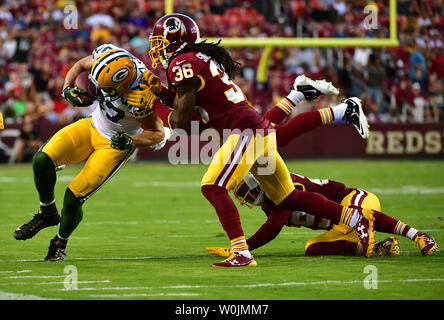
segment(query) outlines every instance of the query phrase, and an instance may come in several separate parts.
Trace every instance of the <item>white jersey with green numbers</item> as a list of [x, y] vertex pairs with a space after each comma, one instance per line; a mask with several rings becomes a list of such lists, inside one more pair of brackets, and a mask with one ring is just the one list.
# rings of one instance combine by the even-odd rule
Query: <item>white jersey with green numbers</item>
[[[115, 100], [105, 96], [103, 101], [99, 101], [99, 105], [92, 113], [93, 122], [98, 131], [105, 137], [109, 139], [118, 131], [124, 131], [130, 135], [134, 135], [142, 132], [144, 130], [138, 125], [137, 118], [143, 118], [151, 114], [153, 112], [148, 109], [142, 109], [125, 104], [121, 97]], [[117, 49], [127, 52], [134, 62], [137, 70], [136, 78], [130, 86], [130, 89], [136, 89], [139, 85], [142, 78], [142, 73], [146, 71], [147, 69], [144, 63], [127, 51], [112, 44], [103, 44], [92, 51], [92, 57], [93, 61], [99, 54], [108, 50]]]

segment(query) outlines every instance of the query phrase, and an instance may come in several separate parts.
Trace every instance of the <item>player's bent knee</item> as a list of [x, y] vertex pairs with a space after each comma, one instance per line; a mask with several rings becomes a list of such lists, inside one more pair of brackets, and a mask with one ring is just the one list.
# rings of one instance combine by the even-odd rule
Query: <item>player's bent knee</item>
[[208, 199], [208, 198], [221, 193], [225, 193], [228, 191], [223, 187], [215, 185], [202, 185], [201, 187], [201, 191], [204, 196]]
[[32, 161], [32, 165], [34, 170], [36, 171], [40, 171], [50, 169], [55, 169], [55, 167], [52, 159], [45, 152], [39, 151], [34, 154]]
[[72, 209], [72, 208], [76, 208], [82, 206], [84, 201], [82, 196], [76, 196], [72, 190], [68, 187], [65, 192], [64, 203], [64, 207]]

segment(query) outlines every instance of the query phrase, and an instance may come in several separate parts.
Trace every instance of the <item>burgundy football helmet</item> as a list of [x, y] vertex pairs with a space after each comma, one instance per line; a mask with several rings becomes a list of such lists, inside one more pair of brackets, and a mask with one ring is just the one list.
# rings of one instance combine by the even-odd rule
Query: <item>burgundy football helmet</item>
[[199, 28], [195, 21], [186, 15], [176, 13], [163, 16], [154, 25], [153, 31], [149, 38], [150, 44], [149, 56], [152, 62], [152, 67], [155, 69], [160, 61], [165, 69], [168, 67], [168, 60], [172, 55], [175, 52], [184, 48], [188, 45], [200, 42], [200, 33]]

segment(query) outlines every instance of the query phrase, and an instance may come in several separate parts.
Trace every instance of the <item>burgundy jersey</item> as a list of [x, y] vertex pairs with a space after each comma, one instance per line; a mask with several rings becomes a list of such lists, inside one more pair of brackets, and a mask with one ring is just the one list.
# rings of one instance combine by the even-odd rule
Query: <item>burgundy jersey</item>
[[292, 180], [296, 188], [305, 191], [314, 192], [318, 193], [322, 195], [326, 198], [335, 202], [341, 203], [344, 197], [350, 193], [353, 189], [347, 187], [342, 183], [327, 179], [319, 180], [321, 179], [311, 179], [307, 177], [296, 174], [291, 173]]
[[250, 106], [245, 96], [240, 88], [233, 82], [229, 78], [218, 63], [210, 57], [202, 53], [190, 51], [179, 55], [173, 59], [169, 65], [168, 72], [168, 76], [170, 81], [173, 86], [177, 86], [191, 78], [198, 77], [201, 83], [200, 88], [197, 90], [196, 103], [203, 122], [209, 127], [216, 129], [223, 138], [223, 129], [240, 129], [241, 131], [247, 129], [262, 129], [266, 130], [272, 128], [270, 121], [257, 112], [254, 108]]
[[[355, 189], [349, 188], [342, 183], [327, 179], [322, 180], [316, 179], [311, 179], [307, 177], [291, 173], [292, 180], [296, 188], [303, 191], [314, 192], [321, 194], [326, 198], [340, 204], [347, 195]], [[286, 224], [288, 226], [300, 227], [301, 226], [307, 227], [313, 229], [331, 229], [332, 225], [331, 221], [329, 219], [319, 218], [301, 211], [292, 211]], [[274, 203], [266, 197], [261, 207], [267, 216], [275, 207]]]

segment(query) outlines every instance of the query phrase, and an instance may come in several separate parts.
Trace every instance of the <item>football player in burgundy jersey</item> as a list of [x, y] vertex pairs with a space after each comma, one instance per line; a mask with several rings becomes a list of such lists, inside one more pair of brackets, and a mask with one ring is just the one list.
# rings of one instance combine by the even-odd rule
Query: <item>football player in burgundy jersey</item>
[[[275, 131], [271, 122], [250, 106], [241, 90], [232, 80], [239, 64], [233, 60], [225, 49], [217, 44], [208, 43], [201, 41], [198, 25], [190, 18], [179, 13], [161, 17], [155, 24], [150, 40], [151, 45], [149, 53], [154, 69], [160, 61], [166, 70], [170, 88], [175, 88], [174, 109], [164, 121], [174, 128], [189, 130], [197, 105], [204, 122], [209, 126], [217, 130], [221, 137], [226, 137], [220, 149], [214, 156], [201, 182], [202, 193], [214, 207], [230, 241], [233, 254], [226, 260], [212, 266], [223, 267], [257, 266], [257, 263], [250, 253], [242, 228], [238, 211], [228, 192], [232, 189], [251, 171], [255, 176], [269, 199], [282, 209], [291, 210], [296, 207], [301, 210], [336, 220], [342, 219], [348, 225], [357, 230], [365, 256], [371, 256], [374, 243], [373, 220], [372, 211], [358, 208], [344, 207], [313, 192], [302, 192], [294, 188], [288, 169], [277, 151]], [[365, 137], [365, 130], [361, 130], [361, 135]]]
[[[362, 249], [357, 234], [353, 229], [341, 222], [335, 224], [329, 219], [321, 218], [298, 210], [294, 211], [281, 210], [268, 199], [260, 188], [258, 181], [249, 173], [245, 178], [234, 190], [235, 197], [243, 204], [249, 207], [260, 206], [267, 216], [267, 220], [247, 242], [250, 250], [260, 247], [272, 240], [278, 235], [284, 225], [297, 228], [302, 226], [316, 230], [329, 230], [305, 243], [305, 255], [363, 255]], [[348, 187], [342, 183], [328, 179], [312, 179], [292, 173], [292, 179], [295, 187], [301, 190], [319, 193], [331, 200], [346, 206], [356, 206], [373, 210], [375, 219], [374, 226], [376, 231], [404, 236], [414, 241], [419, 247], [422, 255], [431, 255], [437, 247], [433, 237], [410, 226], [381, 212], [381, 206], [378, 197], [369, 191]], [[394, 237], [390, 237], [374, 245], [374, 252], [384, 255], [400, 255], [399, 241]], [[207, 249], [210, 253], [222, 256], [228, 256], [231, 248], [209, 247]]]

